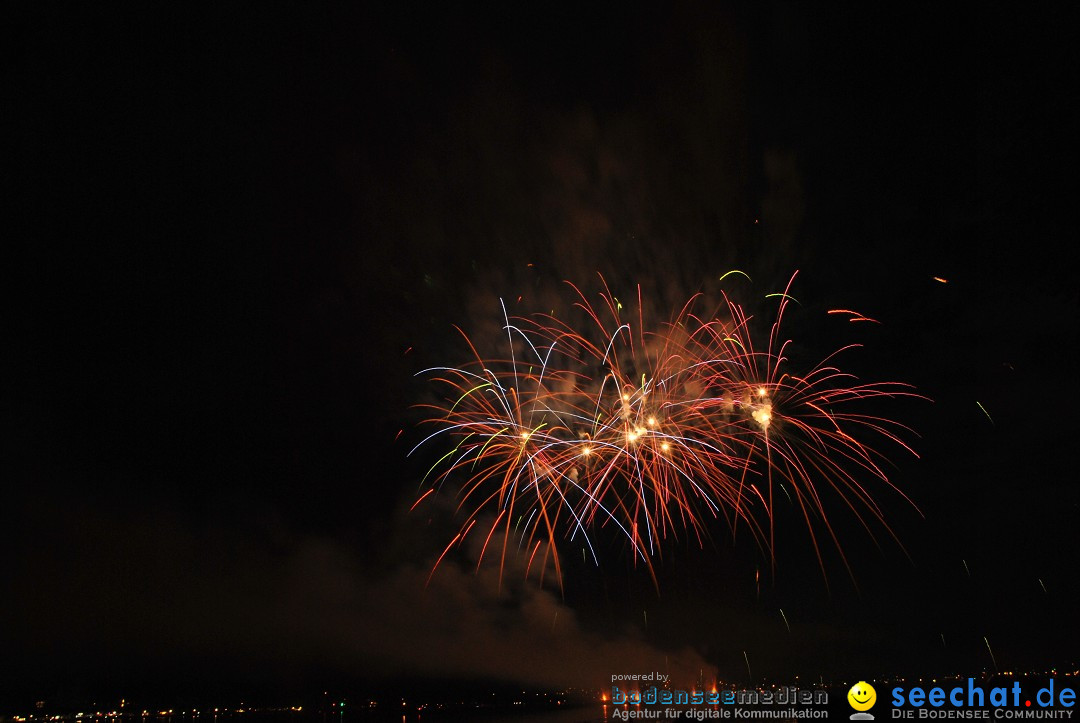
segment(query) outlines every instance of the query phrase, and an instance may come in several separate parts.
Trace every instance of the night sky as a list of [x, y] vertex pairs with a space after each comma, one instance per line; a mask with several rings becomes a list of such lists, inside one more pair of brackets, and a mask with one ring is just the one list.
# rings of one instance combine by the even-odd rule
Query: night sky
[[[542, 686], [602, 687], [606, 675], [652, 667], [710, 671], [748, 683], [744, 650], [756, 680], [1043, 669], [1078, 661], [1080, 489], [1074, 473], [1078, 288], [1071, 249], [1076, 242], [1074, 37], [1064, 15], [1023, 9], [942, 14], [931, 6], [827, 9], [789, 3], [556, 9], [538, 6], [319, 8], [225, 4], [212, 8], [40, 9], [18, 15], [10, 103], [16, 258], [4, 349], [9, 452], [0, 515], [0, 704], [55, 696], [189, 688], [303, 690], [328, 682], [370, 690], [412, 679], [508, 680]], [[407, 459], [430, 389], [413, 374], [429, 366], [469, 361], [453, 324], [495, 348], [504, 298], [523, 313], [567, 301], [565, 279], [596, 295], [599, 272], [624, 296], [642, 294], [660, 308], [715, 285], [732, 268], [754, 279], [732, 288], [754, 313], [798, 271], [791, 293], [801, 302], [785, 325], [799, 359], [819, 359], [846, 342], [866, 344], [850, 361], [860, 377], [910, 382], [933, 401], [899, 400], [881, 410], [916, 430], [918, 458], [893, 450], [890, 478], [919, 508], [881, 485], [875, 495], [903, 548], [878, 525], [874, 540], [840, 508], [835, 521], [855, 578], [830, 546], [820, 566], [796, 511], [779, 514], [775, 576], [765, 553], [719, 524], [703, 549], [686, 540], [666, 546], [655, 584], [617, 540], [604, 545], [599, 565], [570, 565], [564, 591], [534, 583], [512, 566], [500, 591], [495, 570], [452, 557], [424, 587], [433, 563], [459, 525], [444, 506], [409, 514], [426, 467], [445, 452], [433, 447]], [[844, 324], [823, 311], [854, 308], [882, 324]]]

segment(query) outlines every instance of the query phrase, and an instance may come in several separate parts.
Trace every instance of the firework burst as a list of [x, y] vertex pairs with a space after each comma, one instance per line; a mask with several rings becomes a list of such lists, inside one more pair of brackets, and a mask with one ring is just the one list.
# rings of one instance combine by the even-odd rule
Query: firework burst
[[462, 330], [473, 359], [465, 365], [424, 370], [441, 401], [423, 406], [431, 430], [416, 447], [440, 444], [447, 450], [425, 475], [420, 503], [448, 486], [456, 491], [462, 526], [435, 563], [473, 536], [481, 540], [479, 560], [497, 552], [502, 567], [514, 547], [528, 553], [527, 571], [538, 569], [541, 580], [550, 567], [562, 584], [561, 545], [579, 539], [597, 564], [599, 559], [591, 537], [601, 530], [616, 530], [628, 543], [634, 559], [652, 573], [665, 541], [689, 538], [702, 545], [714, 521], [723, 520], [733, 534], [744, 527], [774, 559], [777, 494], [783, 494], [803, 517], [823, 572], [821, 538], [830, 539], [848, 565], [830, 520], [826, 497], [838, 498], [872, 536], [877, 525], [892, 533], [864, 478], [892, 487], [883, 468], [886, 459], [861, 439], [876, 438], [912, 451], [904, 440], [912, 431], [896, 422], [861, 411], [860, 401], [877, 397], [918, 396], [909, 386], [897, 383], [864, 383], [837, 368], [836, 359], [852, 347], [841, 348], [802, 374], [791, 371], [781, 327], [792, 282], [781, 295], [763, 348], [755, 347], [750, 315], [725, 295], [719, 307], [701, 312], [702, 297], [693, 297], [663, 322], [646, 318], [639, 287], [635, 309], [626, 309], [605, 283], [595, 305], [572, 283], [573, 312], [564, 320], [553, 313], [514, 318], [503, 309], [506, 356], [486, 358]]

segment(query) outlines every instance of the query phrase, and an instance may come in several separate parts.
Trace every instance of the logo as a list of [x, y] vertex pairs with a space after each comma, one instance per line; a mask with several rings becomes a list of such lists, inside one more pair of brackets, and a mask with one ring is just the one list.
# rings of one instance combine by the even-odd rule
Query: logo
[[864, 681], [858, 681], [849, 691], [847, 697], [849, 704], [856, 712], [850, 716], [850, 720], [874, 720], [874, 716], [866, 712], [873, 707], [876, 702], [876, 691], [871, 685]]
[[957, 685], [950, 688], [934, 687], [928, 690], [920, 686], [910, 688], [896, 687], [892, 689], [892, 704], [891, 719], [988, 719], [992, 717], [997, 720], [1020, 719], [1071, 719], [1076, 699], [1076, 690], [1064, 686], [1058, 687], [1055, 678], [1044, 679], [1048, 686], [1039, 688], [1035, 695], [1024, 691], [1019, 680], [1013, 680], [1011, 686], [987, 686], [967, 677], [965, 685]]

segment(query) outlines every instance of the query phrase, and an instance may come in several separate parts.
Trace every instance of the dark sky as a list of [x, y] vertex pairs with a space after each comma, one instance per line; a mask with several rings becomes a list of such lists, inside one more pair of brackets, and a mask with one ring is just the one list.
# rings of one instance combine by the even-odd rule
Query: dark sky
[[[1002, 668], [1044, 667], [1077, 660], [1079, 494], [1073, 469], [1077, 295], [1074, 254], [1075, 97], [1070, 25], [1054, 11], [940, 13], [927, 7], [819, 9], [800, 4], [629, 9], [396, 8], [319, 9], [228, 4], [209, 9], [37, 10], [16, 18], [13, 118], [16, 265], [5, 353], [11, 452], [0, 514], [0, 671], [11, 703], [72, 691], [168, 690], [175, 674], [205, 685], [317, 685], [329, 679], [372, 688], [402, 676], [506, 678], [543, 685], [596, 685], [625, 666], [710, 667], [729, 679], [745, 675], [744, 650], [759, 677], [971, 672], [990, 667], [984, 635]], [[482, 337], [500, 324], [498, 299], [565, 300], [563, 280], [594, 285], [599, 271], [624, 295], [640, 285], [659, 308], [704, 289], [733, 267], [754, 277], [741, 302], [754, 306], [800, 271], [792, 293], [802, 303], [788, 330], [808, 359], [854, 340], [868, 345], [852, 362], [869, 377], [913, 382], [933, 403], [905, 402], [885, 410], [921, 433], [918, 459], [896, 453], [893, 478], [923, 513], [883, 489], [879, 500], [906, 553], [879, 528], [880, 549], [850, 518], [837, 521], [856, 579], [827, 548], [823, 574], [796, 516], [781, 517], [775, 578], [760, 550], [719, 530], [705, 549], [674, 544], [658, 566], [659, 590], [619, 545], [608, 545], [600, 565], [570, 568], [565, 594], [518, 580], [500, 592], [489, 569], [473, 575], [463, 557], [423, 583], [455, 527], [437, 514], [409, 514], [427, 458], [406, 459], [427, 389], [412, 375], [426, 366], [466, 362], [452, 324]], [[883, 323], [867, 330], [824, 325], [824, 309], [855, 308]]]

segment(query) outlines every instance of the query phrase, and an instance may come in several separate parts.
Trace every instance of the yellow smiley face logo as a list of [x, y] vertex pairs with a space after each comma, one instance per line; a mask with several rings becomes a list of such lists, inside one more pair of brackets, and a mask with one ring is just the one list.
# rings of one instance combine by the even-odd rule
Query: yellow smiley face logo
[[854, 710], [862, 712], [868, 710], [873, 707], [876, 701], [876, 691], [872, 686], [864, 681], [859, 681], [849, 690], [847, 698], [849, 703]]

